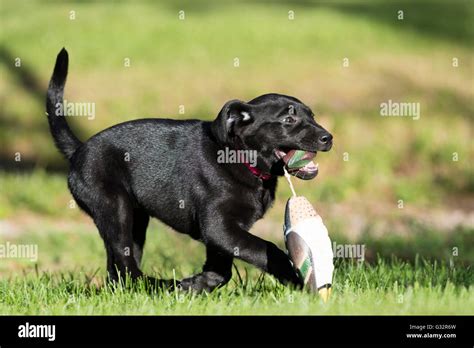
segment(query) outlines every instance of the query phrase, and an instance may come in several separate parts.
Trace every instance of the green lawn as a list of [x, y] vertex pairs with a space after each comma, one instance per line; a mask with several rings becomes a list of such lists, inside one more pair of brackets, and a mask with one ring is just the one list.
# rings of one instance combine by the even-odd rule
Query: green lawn
[[[236, 261], [232, 280], [228, 285], [210, 294], [195, 295], [178, 292], [159, 292], [151, 295], [138, 285], [138, 290], [118, 289], [114, 291], [104, 283], [105, 253], [99, 236], [90, 221], [72, 222], [52, 220], [44, 220], [41, 225], [33, 222], [26, 225], [23, 236], [9, 239], [11, 243], [38, 245], [38, 263], [15, 259], [3, 260], [0, 264], [0, 313], [59, 314], [222, 314], [465, 314], [472, 313], [474, 302], [472, 262], [470, 253], [465, 244], [472, 244], [472, 233], [466, 233], [462, 240], [431, 244], [431, 248], [413, 248], [419, 255], [406, 254], [407, 258], [403, 260], [386, 254], [390, 252], [410, 248], [435, 235], [426, 235], [417, 240], [405, 241], [405, 245], [393, 247], [385, 238], [377, 241], [362, 240], [368, 249], [379, 254], [369, 263], [346, 259], [337, 259], [332, 300], [326, 304], [322, 303], [318, 296], [287, 288], [277, 283], [275, 279], [240, 261]], [[154, 221], [149, 229], [142, 267], [147, 274], [166, 279], [180, 279], [200, 271], [205, 257], [203, 245], [175, 232]], [[449, 256], [444, 245], [460, 245], [459, 256]], [[332, 235], [333, 240], [341, 244], [347, 242], [342, 238]], [[275, 236], [272, 240], [282, 247], [282, 239]], [[430, 252], [437, 254], [437, 259]]]
[[[151, 295], [142, 289], [134, 290], [123, 288], [99, 287], [88, 285], [87, 276], [93, 275], [92, 271], [72, 271], [68, 273], [42, 273], [38, 276], [33, 275], [18, 277], [10, 281], [0, 280], [0, 314], [32, 314], [36, 315], [61, 314], [116, 314], [145, 314], [149, 315], [170, 314], [197, 315], [216, 314], [266, 315], [264, 314], [287, 315], [297, 314], [302, 315], [350, 314], [383, 315], [471, 314], [474, 303], [473, 289], [464, 286], [458, 278], [468, 281], [467, 271], [463, 269], [449, 270], [445, 267], [438, 267], [434, 272], [432, 264], [414, 267], [401, 263], [380, 265], [357, 268], [346, 265], [339, 265], [332, 296], [329, 302], [325, 303], [316, 295], [288, 289], [277, 284], [268, 277], [241, 283], [234, 277], [233, 283], [210, 294], [193, 295], [188, 293], [160, 291]], [[428, 279], [427, 274], [434, 277]]]
[[[474, 5], [469, 1], [335, 1], [168, 1], [100, 2], [14, 1], [0, 0], [0, 243], [37, 244], [39, 251], [38, 262], [0, 258], [0, 314], [341, 314], [473, 314], [474, 184], [472, 135], [474, 116], [474, 25]], [[151, 295], [140, 289], [111, 289], [103, 284], [105, 255], [101, 241], [93, 224], [72, 204], [66, 181], [67, 165], [53, 145], [44, 114], [45, 90], [58, 52], [64, 45], [70, 53], [70, 65], [65, 97], [70, 101], [96, 103], [96, 118], [70, 118], [70, 125], [82, 140], [109, 126], [134, 118], [157, 117], [213, 119], [224, 103], [232, 98], [247, 100], [272, 91], [296, 96], [312, 108], [319, 122], [335, 136], [333, 151], [318, 155], [320, 174], [316, 180], [306, 182], [294, 180], [297, 192], [306, 196], [323, 216], [334, 242], [366, 244], [366, 262], [359, 264], [337, 258], [333, 298], [326, 305], [315, 295], [284, 288], [267, 275], [237, 260], [231, 284], [208, 295], [159, 292]], [[146, 273], [165, 278], [183, 278], [199, 271], [205, 259], [203, 246], [154, 222], [150, 229], [143, 264]], [[252, 232], [283, 247], [282, 224], [284, 205], [291, 192], [282, 180], [274, 206]], [[388, 100], [420, 103], [421, 119], [381, 117], [379, 104]], [[405, 19], [399, 22], [396, 11], [404, 9]], [[180, 9], [185, 11], [185, 20], [178, 19]], [[343, 58], [349, 58], [349, 67], [343, 67]], [[16, 57], [21, 59], [21, 67], [14, 66]], [[185, 105], [185, 114], [179, 114], [180, 105]], [[294, 12], [294, 20], [289, 20], [289, 10]], [[129, 57], [130, 67], [123, 66]]]
[[[471, 314], [474, 307], [473, 270], [452, 257], [453, 262], [429, 260], [417, 256], [412, 263], [392, 258], [379, 258], [370, 264], [347, 260], [337, 259], [332, 299], [327, 303], [323, 303], [318, 295], [291, 289], [281, 285], [273, 278], [237, 260], [232, 279], [228, 285], [209, 294], [194, 295], [189, 293], [160, 291], [149, 295], [141, 283], [133, 289], [122, 287], [114, 288], [104, 285], [104, 273], [105, 256], [100, 238], [88, 223], [75, 228], [68, 226], [68, 231], [61, 232], [53, 229], [47, 233], [39, 226], [15, 242], [18, 243], [37, 243], [39, 251], [39, 260], [37, 264], [26, 260], [4, 260], [0, 269], [0, 313], [5, 314], [230, 314], [436, 314]], [[170, 231], [161, 225], [153, 224], [149, 232], [144, 257], [144, 269], [146, 273], [168, 279], [186, 277], [199, 271], [204, 261], [204, 249], [200, 244]]]

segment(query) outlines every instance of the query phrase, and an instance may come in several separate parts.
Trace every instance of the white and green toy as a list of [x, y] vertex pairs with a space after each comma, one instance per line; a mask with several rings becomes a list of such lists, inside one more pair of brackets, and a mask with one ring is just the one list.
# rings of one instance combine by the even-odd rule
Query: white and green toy
[[297, 196], [291, 183], [289, 176], [285, 169], [285, 175], [288, 180], [294, 196], [289, 199], [286, 205], [284, 227], [284, 236], [288, 254], [293, 266], [303, 282], [305, 287], [311, 291], [318, 292], [324, 301], [327, 301], [331, 293], [332, 278], [334, 269], [333, 260], [333, 251], [327, 228], [324, 224], [321, 217], [307, 199], [302, 196]]

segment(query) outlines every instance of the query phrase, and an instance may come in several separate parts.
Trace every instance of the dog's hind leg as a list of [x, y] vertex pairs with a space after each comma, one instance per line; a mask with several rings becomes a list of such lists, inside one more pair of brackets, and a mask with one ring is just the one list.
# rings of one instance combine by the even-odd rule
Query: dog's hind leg
[[146, 231], [148, 226], [149, 220], [149, 216], [144, 210], [140, 209], [134, 209], [133, 216], [133, 227], [132, 231], [133, 243], [133, 255], [135, 259], [138, 266], [142, 264], [141, 263], [146, 236]]
[[133, 231], [134, 221], [133, 207], [125, 191], [117, 188], [115, 188], [113, 193], [108, 192], [99, 196], [102, 198], [92, 210], [92, 215], [95, 223], [104, 241], [107, 254], [107, 270], [110, 279], [116, 281], [121, 277], [123, 279], [128, 273], [132, 279], [136, 279], [142, 275], [134, 254], [135, 249], [132, 231]]
[[222, 253], [214, 248], [207, 246], [206, 251], [206, 262], [203, 268], [203, 272], [188, 278], [181, 280], [180, 285], [181, 289], [186, 290], [191, 289], [198, 292], [205, 291], [209, 292], [216, 288], [224, 285], [231, 279], [232, 273], [232, 267], [233, 257]]
[[79, 206], [91, 216], [104, 242], [107, 256], [107, 269], [109, 280], [118, 281], [119, 277], [123, 279], [128, 273], [133, 280], [143, 275], [134, 256], [134, 241], [133, 237], [134, 217], [134, 205], [126, 188], [122, 186], [120, 182], [114, 180], [115, 176], [98, 175], [97, 173], [88, 174], [93, 180], [84, 180], [85, 174], [72, 171], [69, 176], [69, 186], [72, 193]]

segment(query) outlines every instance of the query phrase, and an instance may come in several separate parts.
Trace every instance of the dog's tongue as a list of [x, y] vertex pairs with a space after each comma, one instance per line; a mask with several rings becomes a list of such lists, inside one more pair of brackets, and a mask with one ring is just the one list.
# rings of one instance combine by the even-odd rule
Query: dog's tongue
[[316, 155], [316, 153], [300, 150], [292, 150], [287, 153], [280, 151], [276, 154], [282, 157], [281, 158], [284, 162], [287, 170], [290, 174], [304, 180], [309, 180], [314, 178], [318, 173], [318, 164], [313, 163], [313, 159]]

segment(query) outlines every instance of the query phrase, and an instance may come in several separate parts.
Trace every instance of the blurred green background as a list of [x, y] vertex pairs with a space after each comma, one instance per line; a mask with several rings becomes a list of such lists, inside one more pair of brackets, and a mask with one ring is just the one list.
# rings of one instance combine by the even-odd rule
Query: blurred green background
[[[91, 221], [72, 204], [66, 183], [67, 165], [53, 145], [44, 112], [45, 93], [56, 55], [64, 45], [70, 53], [70, 65], [65, 97], [68, 101], [95, 102], [96, 118], [69, 118], [69, 124], [82, 140], [109, 126], [134, 118], [157, 117], [213, 119], [226, 101], [236, 98], [247, 100], [268, 92], [293, 95], [311, 107], [322, 125], [333, 133], [336, 144], [331, 152], [317, 155], [321, 173], [316, 180], [308, 182], [294, 180], [297, 192], [309, 197], [326, 221], [332, 238], [340, 244], [348, 241], [366, 244], [367, 261], [375, 260], [376, 255], [413, 260], [418, 256], [470, 266], [474, 258], [474, 189], [472, 131], [474, 117], [473, 80], [474, 8], [471, 1], [158, 1], [40, 1], [0, 1], [0, 242], [20, 240], [38, 243], [43, 256], [37, 261], [41, 269], [60, 269], [84, 266], [103, 267], [105, 262], [100, 239]], [[157, 267], [167, 274], [176, 266], [178, 277], [200, 269], [204, 256], [201, 246], [155, 222], [151, 227], [145, 257], [146, 267]], [[284, 205], [291, 192], [282, 180], [275, 204], [266, 217], [253, 228], [254, 233], [283, 245], [281, 228]], [[380, 117], [380, 104], [389, 100], [397, 102], [417, 102], [422, 106], [419, 121], [408, 117]], [[26, 262], [9, 260], [1, 263], [0, 273], [7, 274], [33, 267]], [[398, 20], [398, 10], [403, 10], [404, 20]], [[160, 245], [178, 245], [177, 251]], [[16, 58], [21, 59], [21, 67], [15, 67]], [[185, 106], [184, 114], [179, 113], [180, 104]], [[346, 57], [350, 66], [342, 66]], [[192, 262], [187, 255], [196, 255]]]

